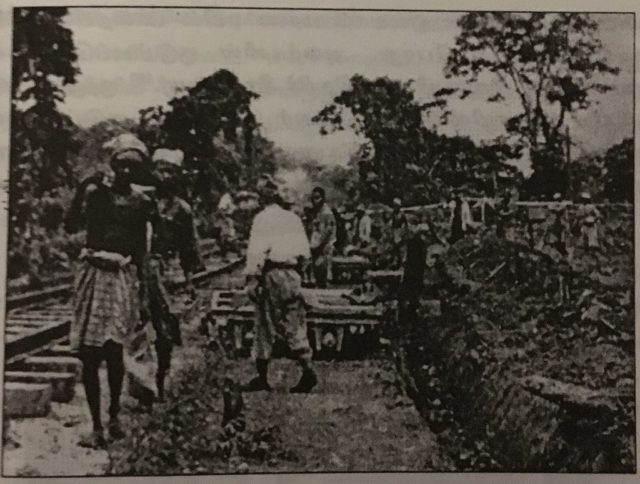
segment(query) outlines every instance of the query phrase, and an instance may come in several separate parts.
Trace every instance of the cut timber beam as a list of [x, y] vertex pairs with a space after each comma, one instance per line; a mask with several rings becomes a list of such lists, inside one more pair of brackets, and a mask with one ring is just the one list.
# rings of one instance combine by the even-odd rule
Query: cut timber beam
[[20, 355], [32, 353], [37, 350], [57, 340], [67, 337], [70, 329], [70, 321], [60, 321], [43, 326], [41, 329], [32, 331], [12, 340], [6, 342], [5, 349], [5, 357], [8, 362]]
[[[357, 326], [355, 327], [363, 326], [367, 327], [379, 325], [379, 321], [375, 319], [365, 319], [349, 321], [338, 321], [329, 318], [311, 317], [306, 317], [306, 323], [310, 326], [325, 326], [330, 327], [341, 326]], [[253, 326], [254, 322], [254, 318], [252, 317], [234, 314], [224, 318], [232, 324], [239, 323], [247, 324], [249, 326]]]
[[5, 371], [5, 380], [8, 382], [18, 382], [36, 384], [49, 383], [53, 391], [51, 397], [53, 401], [66, 403], [73, 399], [75, 392], [75, 381], [76, 377], [74, 373], [60, 372], [40, 372], [18, 371]]
[[81, 364], [79, 359], [71, 356], [43, 356], [36, 355], [28, 357], [24, 360], [18, 363], [13, 367], [9, 368], [9, 370], [37, 372], [57, 372], [70, 373], [74, 374], [78, 377], [80, 376]]
[[613, 389], [600, 391], [594, 390], [581, 386], [563, 382], [538, 375], [534, 375], [519, 380], [520, 385], [535, 395], [542, 397], [561, 406], [568, 410], [574, 410], [596, 414], [606, 413], [613, 414], [618, 413], [619, 401], [627, 399], [630, 395]]
[[60, 356], [58, 357], [67, 356], [74, 356], [70, 346], [67, 344], [57, 344], [38, 353], [37, 352], [37, 356]]
[[[338, 307], [335, 306], [331, 307], [314, 307], [307, 312], [307, 317], [309, 320], [320, 319], [334, 319], [336, 324], [340, 322], [359, 322], [376, 320], [383, 315], [379, 310], [366, 310], [372, 307], [358, 306], [350, 306]], [[253, 318], [255, 313], [254, 308], [248, 305], [237, 309], [229, 308], [212, 308], [209, 313], [214, 316], [227, 317], [236, 317]]]
[[4, 414], [5, 420], [9, 417], [16, 418], [39, 417], [44, 417], [49, 414], [52, 397], [52, 386], [47, 383], [34, 383], [10, 382], [5, 382], [4, 389]]

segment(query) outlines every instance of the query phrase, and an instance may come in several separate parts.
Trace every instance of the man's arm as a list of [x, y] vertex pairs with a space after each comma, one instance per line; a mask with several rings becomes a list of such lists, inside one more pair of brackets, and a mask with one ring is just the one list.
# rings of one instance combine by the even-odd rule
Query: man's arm
[[323, 249], [333, 241], [331, 240], [335, 240], [336, 232], [336, 223], [335, 218], [331, 212], [327, 211], [327, 212], [319, 214], [320, 218], [321, 225], [320, 232], [320, 242], [318, 245], [318, 249]]
[[72, 200], [70, 208], [65, 219], [65, 229], [67, 233], [74, 233], [78, 231], [83, 227], [86, 217], [82, 207], [87, 205], [91, 196], [98, 188], [102, 183], [103, 175], [97, 174], [83, 180], [78, 187]]
[[295, 222], [292, 223], [292, 229], [291, 246], [296, 255], [305, 259], [310, 259], [310, 247], [303, 224], [300, 218], [296, 216]]
[[185, 203], [181, 215], [180, 221], [181, 227], [181, 243], [178, 249], [181, 267], [188, 284], [193, 273], [204, 269], [204, 264], [200, 252], [198, 244], [198, 238], [195, 223], [195, 219], [192, 209]]
[[261, 217], [258, 214], [254, 219], [250, 233], [246, 256], [245, 275], [250, 276], [258, 276], [260, 273], [266, 257], [266, 251], [268, 247], [267, 234], [263, 226], [263, 222]]
[[306, 262], [311, 256], [310, 246], [302, 220], [296, 216], [296, 220], [293, 220], [292, 225], [292, 235], [290, 239], [290, 246], [295, 256], [298, 273], [302, 276]]
[[268, 226], [268, 224], [263, 222], [261, 217], [258, 214], [254, 219], [251, 229], [247, 248], [245, 272], [246, 277], [245, 290], [251, 300], [258, 302], [260, 295], [260, 282], [268, 248], [267, 232], [263, 226]]
[[159, 218], [159, 214], [156, 201], [152, 198], [145, 196], [144, 200], [146, 220], [145, 222], [143, 246], [139, 248], [139, 253], [136, 263], [139, 281], [140, 320], [142, 324], [146, 324], [150, 320], [149, 303], [149, 284], [151, 276], [150, 258], [153, 247], [153, 240], [155, 232], [158, 230]]

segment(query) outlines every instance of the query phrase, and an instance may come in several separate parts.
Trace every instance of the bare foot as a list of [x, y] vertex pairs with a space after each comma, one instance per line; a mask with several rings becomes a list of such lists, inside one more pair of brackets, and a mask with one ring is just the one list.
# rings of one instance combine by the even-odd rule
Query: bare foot
[[102, 430], [96, 430], [82, 436], [78, 444], [79, 446], [87, 448], [98, 449], [103, 449], [106, 445], [106, 441]]
[[125, 434], [121, 427], [119, 421], [116, 419], [114, 419], [109, 422], [109, 437], [113, 440], [117, 440], [121, 439], [125, 437]]

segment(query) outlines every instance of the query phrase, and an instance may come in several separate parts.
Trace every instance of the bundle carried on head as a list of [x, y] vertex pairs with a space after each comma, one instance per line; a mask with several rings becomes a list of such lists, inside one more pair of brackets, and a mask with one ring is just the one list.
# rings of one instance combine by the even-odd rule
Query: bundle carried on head
[[149, 156], [148, 150], [144, 143], [132, 133], [124, 133], [115, 137], [109, 141], [103, 144], [102, 148], [108, 155], [111, 160], [124, 157], [126, 155], [127, 158], [138, 158], [142, 161], [147, 160]]

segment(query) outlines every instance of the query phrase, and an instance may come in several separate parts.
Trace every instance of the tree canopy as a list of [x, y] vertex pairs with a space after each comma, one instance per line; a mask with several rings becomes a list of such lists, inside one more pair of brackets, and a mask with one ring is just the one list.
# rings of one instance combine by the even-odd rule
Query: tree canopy
[[260, 97], [241, 83], [235, 74], [225, 69], [221, 69], [199, 81], [194, 86], [182, 88], [165, 106], [150, 107], [141, 111], [137, 133], [152, 151], [160, 146], [182, 150], [185, 154], [185, 165], [188, 175], [189, 196], [208, 210], [212, 208], [221, 193], [235, 188], [249, 186], [255, 181], [259, 173], [273, 172], [275, 165], [276, 147], [259, 133], [259, 125], [251, 108], [251, 102]]
[[626, 202], [633, 203], [634, 199], [634, 143], [632, 138], [626, 138], [622, 142], [611, 147], [607, 152], [605, 156], [604, 193], [606, 198], [613, 202]]
[[358, 165], [361, 181], [368, 183], [370, 196], [381, 201], [389, 201], [401, 193], [407, 174], [405, 167], [409, 163], [424, 163], [423, 140], [427, 133], [422, 117], [428, 107], [416, 100], [411, 81], [404, 82], [384, 77], [371, 80], [357, 74], [350, 79], [350, 88], [341, 92], [332, 102], [311, 119], [320, 124], [320, 131], [322, 135], [349, 128], [366, 140], [360, 147]]
[[564, 129], [568, 114], [587, 109], [594, 101], [593, 93], [606, 93], [612, 89], [606, 78], [618, 74], [619, 69], [609, 64], [602, 51], [602, 44], [598, 37], [598, 23], [587, 14], [569, 13], [558, 14], [534, 13], [474, 12], [463, 15], [458, 21], [460, 31], [449, 54], [445, 70], [446, 76], [463, 78], [469, 83], [474, 83], [483, 74], [494, 76], [498, 90], [487, 102], [504, 102], [507, 98], [505, 90], [515, 93], [520, 105], [519, 113], [507, 120], [505, 127], [513, 142], [529, 149], [534, 173], [528, 183], [532, 195], [546, 195], [558, 191], [565, 191], [568, 185], [563, 147], [565, 136]]
[[64, 86], [75, 83], [80, 72], [71, 31], [64, 26], [63, 19], [67, 12], [66, 8], [16, 8], [14, 14], [11, 124], [10, 179], [9, 194], [11, 219], [14, 235], [18, 235], [35, 215], [31, 209], [33, 200], [39, 198], [46, 192], [62, 184], [72, 184], [74, 180], [73, 170], [68, 158], [69, 153], [80, 148], [74, 138], [76, 127], [69, 117], [59, 112], [58, 105], [64, 101]]
[[574, 159], [571, 164], [571, 170], [572, 192], [576, 195], [583, 192], [588, 192], [597, 202], [633, 203], [634, 197], [634, 146], [632, 138], [626, 138], [620, 142], [598, 152], [594, 153], [584, 153]]
[[384, 77], [370, 80], [360, 75], [354, 75], [351, 79], [349, 89], [343, 91], [314, 117], [313, 121], [320, 124], [320, 133], [325, 134], [349, 128], [365, 140], [352, 160], [359, 173], [359, 192], [366, 199], [388, 203], [394, 196], [416, 204], [438, 200], [452, 189], [464, 188], [474, 191], [497, 189], [496, 174], [502, 170], [512, 175], [516, 170], [504, 162], [515, 155], [508, 145], [496, 143], [478, 147], [471, 139], [459, 136], [451, 137], [440, 135], [425, 126], [425, 118], [433, 112], [441, 112], [441, 122], [445, 122], [448, 116], [446, 96], [456, 90], [440, 90], [434, 93], [434, 99], [428, 102], [416, 100], [411, 81], [402, 82]]

